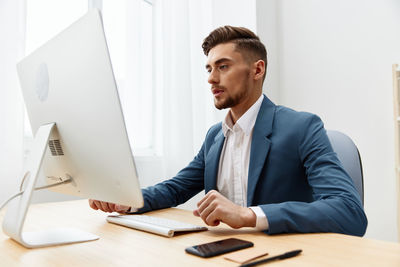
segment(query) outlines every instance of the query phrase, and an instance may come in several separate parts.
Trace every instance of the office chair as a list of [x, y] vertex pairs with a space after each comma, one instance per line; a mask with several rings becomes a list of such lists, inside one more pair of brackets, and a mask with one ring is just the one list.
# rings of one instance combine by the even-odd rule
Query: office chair
[[339, 159], [342, 163], [344, 168], [349, 175], [352, 179], [359, 194], [363, 206], [364, 203], [364, 192], [363, 175], [362, 164], [359, 152], [356, 146], [352, 140], [348, 136], [341, 132], [332, 130], [327, 130], [327, 134], [332, 146], [333, 150], [336, 152]]

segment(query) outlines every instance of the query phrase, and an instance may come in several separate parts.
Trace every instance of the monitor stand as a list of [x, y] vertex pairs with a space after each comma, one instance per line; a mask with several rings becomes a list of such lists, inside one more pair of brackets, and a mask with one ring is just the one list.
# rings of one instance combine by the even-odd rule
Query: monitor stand
[[3, 222], [3, 232], [19, 243], [28, 248], [33, 248], [50, 246], [97, 240], [99, 237], [93, 234], [82, 231], [78, 229], [68, 228], [60, 228], [35, 232], [22, 232], [26, 216], [39, 173], [46, 150], [50, 136], [57, 126], [54, 122], [50, 124], [42, 125], [38, 130], [34, 140], [27, 170], [25, 173], [28, 179], [26, 188], [23, 193], [23, 194], [12, 200], [9, 204]]

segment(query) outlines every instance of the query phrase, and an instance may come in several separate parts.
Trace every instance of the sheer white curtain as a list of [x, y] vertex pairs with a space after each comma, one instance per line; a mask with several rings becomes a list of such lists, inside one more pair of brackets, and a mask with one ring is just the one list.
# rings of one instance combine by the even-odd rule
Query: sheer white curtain
[[21, 180], [20, 177], [23, 159], [23, 111], [22, 96], [20, 92], [16, 71], [16, 63], [23, 56], [24, 46], [24, 40], [25, 0], [0, 0], [0, 185], [0, 202], [3, 202], [10, 194], [18, 189], [18, 185]]
[[162, 136], [160, 137], [163, 149], [163, 161], [165, 178], [172, 177], [193, 158], [200, 148], [209, 127], [214, 123], [220, 120], [222, 116], [221, 112], [216, 111], [213, 105], [213, 100], [207, 80], [207, 74], [205, 68], [206, 58], [203, 53], [201, 46], [203, 38], [212, 30], [211, 7], [211, 0], [201, 1], [170, 0], [166, 1], [155, 1], [155, 12], [161, 12], [156, 15], [156, 46], [156, 73], [161, 74], [156, 79], [156, 91], [160, 100], [162, 119], [160, 123]]

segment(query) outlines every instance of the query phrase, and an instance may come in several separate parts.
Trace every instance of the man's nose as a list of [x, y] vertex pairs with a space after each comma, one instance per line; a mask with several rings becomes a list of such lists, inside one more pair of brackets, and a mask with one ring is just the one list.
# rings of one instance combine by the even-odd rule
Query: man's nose
[[214, 70], [213, 70], [209, 73], [208, 82], [208, 83], [212, 84], [216, 84], [219, 83], [219, 78], [218, 73]]

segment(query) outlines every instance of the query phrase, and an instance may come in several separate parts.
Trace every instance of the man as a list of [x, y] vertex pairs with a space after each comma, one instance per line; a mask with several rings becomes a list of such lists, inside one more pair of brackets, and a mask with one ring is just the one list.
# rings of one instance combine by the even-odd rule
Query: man
[[[271, 234], [289, 232], [333, 232], [363, 236], [368, 224], [358, 194], [351, 179], [345, 171], [332, 149], [321, 120], [315, 115], [303, 112], [297, 112], [285, 107], [274, 105], [261, 91], [266, 72], [266, 49], [255, 34], [246, 28], [225, 26], [216, 29], [205, 39], [202, 46], [207, 59], [206, 65], [216, 108], [221, 109], [230, 108], [224, 122], [215, 125], [210, 128], [200, 151], [190, 164], [171, 179], [142, 190], [145, 204], [138, 213], [180, 205], [205, 188], [206, 194], [193, 212], [195, 216], [200, 216], [207, 225], [215, 226], [222, 222], [234, 228], [253, 227]], [[90, 207], [108, 212], [124, 212], [131, 211], [129, 207], [89, 199]]]

